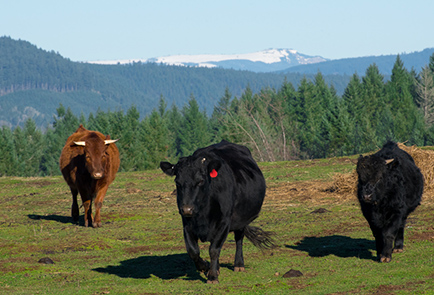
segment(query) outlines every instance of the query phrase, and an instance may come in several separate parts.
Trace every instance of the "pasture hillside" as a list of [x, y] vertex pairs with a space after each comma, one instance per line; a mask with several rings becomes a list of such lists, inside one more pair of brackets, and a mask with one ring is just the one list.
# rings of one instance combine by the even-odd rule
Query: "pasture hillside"
[[[60, 176], [28, 178], [14, 177], [0, 177], [0, 294], [268, 294], [413, 294], [429, 293], [434, 287], [434, 271], [432, 267], [434, 254], [434, 223], [432, 190], [425, 191], [422, 203], [410, 217], [407, 224], [404, 253], [394, 255], [391, 263], [381, 264], [376, 261], [374, 238], [366, 221], [362, 215], [353, 190], [336, 190], [336, 175], [348, 175], [354, 170], [357, 156], [317, 160], [259, 163], [267, 182], [267, 194], [261, 214], [253, 224], [275, 233], [280, 246], [262, 252], [246, 240], [244, 250], [246, 273], [233, 273], [235, 246], [233, 235], [229, 235], [220, 255], [221, 271], [219, 285], [206, 285], [206, 276], [196, 271], [185, 250], [182, 233], [181, 219], [177, 211], [174, 192], [175, 186], [173, 179], [156, 170], [141, 172], [121, 172], [109, 189], [102, 208], [102, 228], [95, 229], [83, 227], [83, 207], [79, 225], [73, 224], [70, 216], [71, 200], [69, 189]], [[208, 243], [201, 243], [202, 255], [208, 260]], [[290, 269], [301, 272], [301, 276], [291, 277]]]

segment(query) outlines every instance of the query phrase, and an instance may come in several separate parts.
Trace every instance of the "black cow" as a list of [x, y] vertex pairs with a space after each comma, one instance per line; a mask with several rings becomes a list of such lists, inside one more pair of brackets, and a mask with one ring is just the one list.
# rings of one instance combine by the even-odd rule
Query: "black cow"
[[[236, 244], [236, 252], [234, 266], [234, 271], [245, 271], [242, 246], [244, 235], [256, 246], [263, 248], [268, 248], [274, 246], [271, 233], [249, 225], [259, 214], [264, 199], [266, 187], [264, 178], [261, 171], [252, 157], [249, 148], [223, 141], [220, 143], [196, 150], [192, 156], [181, 158], [176, 165], [161, 161], [160, 166], [164, 173], [170, 176], [176, 175], [175, 181], [177, 190], [177, 203], [179, 212], [182, 216], [185, 243], [188, 254], [195, 264], [197, 270], [207, 272], [208, 283], [218, 283], [220, 251], [230, 231], [234, 232]], [[209, 252], [211, 263], [204, 261], [200, 256], [200, 250], [198, 246], [198, 240], [210, 242]]]
[[360, 156], [357, 163], [358, 185], [357, 195], [360, 203], [362, 212], [369, 224], [376, 241], [377, 256], [380, 262], [390, 262], [392, 257], [392, 252], [397, 253], [403, 251], [405, 222], [409, 214], [414, 211], [420, 203], [424, 184], [422, 175], [419, 169], [415, 164], [413, 158], [407, 153], [399, 148], [396, 143], [390, 141], [385, 144], [381, 150], [374, 154], [369, 156]]

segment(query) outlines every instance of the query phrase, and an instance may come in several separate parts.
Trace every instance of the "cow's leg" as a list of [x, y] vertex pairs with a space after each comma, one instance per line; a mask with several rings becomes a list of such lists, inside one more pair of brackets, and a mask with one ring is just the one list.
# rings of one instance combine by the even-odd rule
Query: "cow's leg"
[[380, 259], [380, 256], [383, 250], [383, 240], [382, 233], [381, 229], [377, 228], [375, 225], [371, 224], [370, 225], [374, 237], [375, 239], [376, 245], [377, 259]]
[[92, 224], [94, 228], [101, 227], [101, 217], [100, 213], [105, 195], [107, 191], [108, 187], [108, 185], [106, 185], [99, 190], [94, 202], [95, 209], [95, 213], [93, 222]]
[[217, 234], [211, 242], [209, 250], [210, 260], [210, 270], [208, 271], [207, 278], [208, 278], [207, 283], [209, 283], [214, 284], [219, 282], [218, 280], [218, 276], [220, 272], [219, 259], [221, 249], [226, 239], [229, 232], [229, 226], [225, 227], [221, 227], [218, 234]]
[[393, 253], [399, 253], [403, 252], [404, 244], [404, 229], [406, 221], [406, 218], [404, 218], [401, 223], [401, 225], [398, 230], [395, 240], [395, 244], [393, 249]]
[[244, 230], [245, 229], [241, 230], [234, 231], [235, 238], [236, 244], [236, 250], [234, 266], [234, 271], [237, 272], [245, 271], [243, 255], [243, 242], [244, 234]]
[[392, 258], [392, 252], [394, 247], [394, 243], [399, 231], [400, 227], [400, 220], [394, 220], [391, 225], [390, 225], [386, 228], [383, 231], [383, 245], [384, 243], [383, 249], [380, 255], [380, 262], [390, 262]]
[[83, 206], [85, 210], [84, 218], [85, 222], [85, 227], [88, 227], [90, 223], [91, 225], [92, 223], [92, 213], [91, 204], [91, 200], [87, 200], [83, 202]]
[[197, 270], [203, 272], [207, 272], [209, 269], [209, 263], [203, 260], [200, 256], [200, 249], [198, 245], [198, 238], [196, 237], [191, 233], [184, 227], [184, 239], [186, 247], [187, 252], [195, 264]]
[[78, 190], [74, 188], [75, 189], [71, 188], [72, 198], [72, 203], [71, 214], [73, 221], [73, 222], [77, 223], [79, 220], [79, 209], [77, 200]]

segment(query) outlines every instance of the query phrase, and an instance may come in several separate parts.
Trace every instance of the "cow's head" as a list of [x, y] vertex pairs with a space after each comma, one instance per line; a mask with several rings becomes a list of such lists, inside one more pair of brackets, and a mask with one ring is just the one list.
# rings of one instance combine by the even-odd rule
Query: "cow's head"
[[374, 203], [382, 196], [377, 196], [376, 192], [384, 185], [384, 180], [387, 176], [387, 172], [388, 168], [394, 161], [394, 159], [385, 160], [375, 155], [369, 156], [360, 156], [358, 160], [356, 169], [358, 176], [358, 183], [359, 197], [361, 201], [368, 203]]
[[107, 149], [109, 145], [117, 141], [118, 140], [111, 140], [109, 135], [104, 140], [94, 133], [92, 133], [82, 141], [77, 141], [73, 143], [77, 146], [82, 146], [84, 149], [85, 162], [85, 166], [87, 170], [90, 174], [92, 178], [97, 180], [103, 178], [106, 167], [108, 155], [107, 153]]
[[196, 157], [191, 156], [189, 157], [181, 158], [177, 164], [172, 164], [168, 162], [160, 162], [160, 167], [164, 173], [170, 176], [175, 175], [175, 179], [177, 195], [177, 202], [180, 214], [185, 217], [191, 217], [208, 204], [209, 199], [209, 189], [211, 182], [220, 177], [219, 174], [221, 166], [221, 162], [218, 160], [213, 160], [204, 156]]

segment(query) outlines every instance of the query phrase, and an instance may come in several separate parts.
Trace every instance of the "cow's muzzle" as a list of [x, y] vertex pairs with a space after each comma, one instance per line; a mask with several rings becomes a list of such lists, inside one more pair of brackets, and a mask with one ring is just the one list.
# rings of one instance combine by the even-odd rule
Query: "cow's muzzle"
[[368, 203], [372, 202], [372, 194], [364, 194], [363, 197], [364, 202]]
[[182, 216], [187, 217], [192, 217], [194, 213], [194, 207], [190, 205], [184, 205], [183, 207], [182, 205], [180, 212]]
[[96, 172], [92, 174], [92, 178], [97, 180], [102, 178], [103, 177], [103, 173], [101, 172]]

